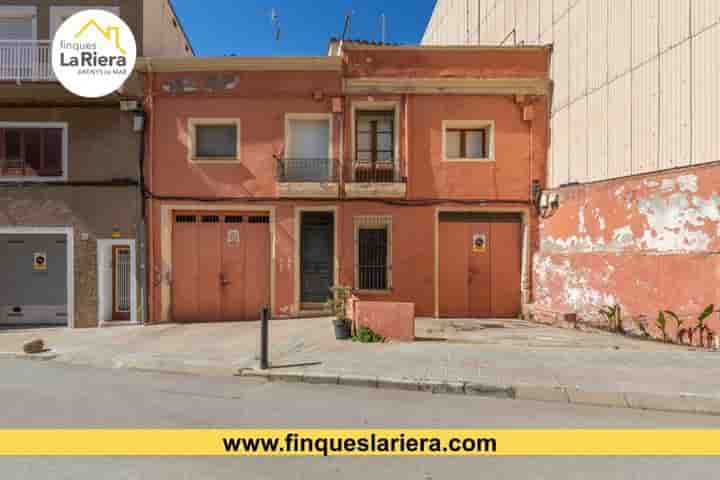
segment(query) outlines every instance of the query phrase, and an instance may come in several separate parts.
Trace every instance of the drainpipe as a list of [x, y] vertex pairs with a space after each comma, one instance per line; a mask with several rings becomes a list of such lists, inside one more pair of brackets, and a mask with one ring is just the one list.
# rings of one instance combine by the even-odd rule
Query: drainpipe
[[[142, 257], [144, 268], [142, 280], [143, 296], [143, 324], [147, 324], [151, 320], [149, 299], [154, 297], [156, 289], [152, 279], [154, 269], [152, 232], [153, 210], [151, 204], [149, 209], [145, 202], [151, 201], [149, 196], [145, 196], [147, 191], [152, 192], [152, 174], [151, 169], [154, 123], [154, 116], [152, 111], [154, 107], [153, 94], [153, 74], [150, 70], [151, 66], [148, 61], [148, 71], [145, 78], [145, 99], [144, 104], [146, 119], [141, 167], [142, 171], [141, 178], [144, 230]], [[150, 170], [147, 176], [145, 171], [146, 167]], [[147, 163], [145, 157], [147, 154]]]
[[[404, 100], [403, 112], [404, 118], [404, 153], [403, 157], [404, 157], [403, 167], [401, 171], [402, 176], [407, 179], [409, 170], [408, 166], [410, 161], [409, 150], [409, 94], [403, 94]], [[407, 195], [407, 189], [405, 194]]]

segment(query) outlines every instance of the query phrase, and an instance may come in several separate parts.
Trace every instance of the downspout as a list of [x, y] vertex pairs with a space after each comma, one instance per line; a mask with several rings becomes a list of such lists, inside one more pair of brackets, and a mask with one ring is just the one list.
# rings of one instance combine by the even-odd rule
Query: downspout
[[[404, 149], [404, 153], [403, 157], [404, 157], [403, 167], [401, 172], [403, 177], [407, 180], [409, 177], [409, 157], [410, 159], [409, 150], [409, 94], [403, 94], [403, 104], [404, 128], [403, 126], [404, 132]], [[406, 186], [406, 196], [407, 194], [407, 184]]]
[[[533, 213], [535, 209], [533, 193], [534, 169], [535, 154], [534, 153], [534, 143], [535, 139], [534, 134], [535, 131], [534, 126], [535, 117], [533, 112], [532, 118], [529, 122], [529, 184], [528, 184], [530, 200], [530, 206], [526, 228], [526, 233], [524, 241], [524, 245], [527, 250], [525, 257], [525, 267], [522, 280], [525, 284], [522, 301], [529, 304], [532, 300], [532, 234], [533, 230], [532, 226], [534, 221], [538, 221]], [[534, 109], [534, 105], [530, 107]]]
[[139, 239], [138, 246], [140, 263], [139, 288], [142, 304], [140, 318], [137, 319], [139, 323], [145, 325], [147, 318], [147, 249], [148, 227], [146, 218], [144, 178], [145, 151], [146, 134], [145, 115], [143, 111], [143, 118], [142, 131], [140, 132], [139, 165], [139, 186], [138, 186], [140, 201], [140, 222], [138, 234]]
[[[145, 78], [145, 100], [146, 122], [143, 161], [142, 167], [143, 171], [142, 178], [143, 205], [146, 225], [144, 250], [145, 274], [143, 279], [146, 291], [144, 298], [144, 323], [150, 323], [156, 316], [155, 308], [156, 288], [154, 280], [155, 264], [154, 247], [153, 205], [146, 206], [146, 202], [152, 202], [150, 194], [153, 190], [152, 182], [153, 178], [151, 162], [153, 157], [154, 118], [153, 111], [154, 106], [153, 91], [154, 76], [151, 69], [151, 64], [148, 60], [148, 71]], [[144, 159], [147, 154], [147, 163]]]
[[[344, 216], [342, 199], [344, 195], [344, 179], [345, 175], [344, 171], [345, 141], [344, 117], [345, 113], [344, 107], [343, 111], [338, 115], [339, 119], [339, 142], [338, 177], [339, 186], [338, 197], [339, 197], [337, 213], [335, 220], [337, 223], [336, 228], [338, 233], [337, 238], [337, 245], [334, 246], [336, 250], [334, 256], [338, 261], [335, 267], [337, 272], [338, 286], [343, 285], [342, 268], [342, 256], [343, 220]], [[344, 97], [343, 102], [344, 105]]]

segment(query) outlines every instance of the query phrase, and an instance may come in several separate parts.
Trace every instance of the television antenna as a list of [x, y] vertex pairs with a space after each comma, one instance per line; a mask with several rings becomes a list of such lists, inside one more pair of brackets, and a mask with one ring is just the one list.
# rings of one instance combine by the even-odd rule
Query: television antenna
[[343, 41], [350, 37], [351, 33], [351, 29], [352, 17], [355, 13], [355, 11], [354, 10], [350, 10], [350, 12], [345, 16], [345, 20], [343, 32], [341, 38], [342, 42]]
[[382, 44], [386, 44], [386, 17], [384, 13], [381, 13], [379, 19], [380, 39]]
[[276, 42], [280, 40], [280, 33], [279, 14], [276, 8], [272, 8], [270, 15], [271, 24], [273, 28], [273, 36]]

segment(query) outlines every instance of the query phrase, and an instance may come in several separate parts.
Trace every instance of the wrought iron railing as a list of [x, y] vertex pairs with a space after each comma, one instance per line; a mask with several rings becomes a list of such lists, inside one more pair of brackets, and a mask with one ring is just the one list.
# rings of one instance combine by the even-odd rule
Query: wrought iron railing
[[392, 162], [355, 162], [353, 166], [353, 182], [360, 183], [402, 183], [406, 180], [401, 176], [397, 163]]
[[277, 177], [279, 182], [337, 182], [338, 170], [336, 163], [333, 159], [325, 158], [276, 158], [277, 164]]
[[55, 76], [52, 67], [50, 40], [0, 40], [0, 81], [55, 81]]

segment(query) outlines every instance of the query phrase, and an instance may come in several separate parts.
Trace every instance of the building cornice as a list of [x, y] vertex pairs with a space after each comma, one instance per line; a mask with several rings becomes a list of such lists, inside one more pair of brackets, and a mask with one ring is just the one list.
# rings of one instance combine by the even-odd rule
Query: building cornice
[[477, 95], [547, 95], [550, 89], [550, 80], [540, 77], [477, 78], [446, 77], [432, 78], [384, 78], [363, 77], [361, 78], [347, 78], [343, 80], [343, 93], [350, 95], [363, 94], [399, 94], [404, 93], [427, 94], [454, 94]]
[[497, 51], [506, 53], [511, 52], [524, 52], [552, 50], [552, 45], [509, 45], [505, 46], [497, 45], [455, 45], [451, 46], [443, 45], [375, 45], [371, 44], [348, 41], [342, 44], [343, 50], [382, 50], [419, 51], [470, 52]]
[[189, 57], [177, 58], [143, 57], [137, 60], [135, 70], [142, 72], [200, 72], [223, 71], [325, 71], [340, 72], [342, 68], [342, 59], [338, 57], [240, 57], [228, 56], [226, 57]]

